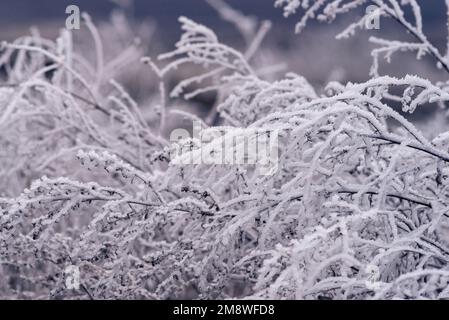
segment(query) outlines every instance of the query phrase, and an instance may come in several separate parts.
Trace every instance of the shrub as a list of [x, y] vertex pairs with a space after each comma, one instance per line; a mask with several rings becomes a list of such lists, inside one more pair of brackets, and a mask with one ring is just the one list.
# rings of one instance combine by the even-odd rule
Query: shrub
[[[330, 83], [324, 95], [316, 92], [304, 77], [291, 73], [276, 81], [266, 80], [250, 62], [269, 26], [266, 22], [255, 32], [246, 54], [220, 42], [214, 31], [185, 17], [179, 18], [184, 33], [173, 51], [160, 56], [158, 60], [142, 59], [160, 82], [160, 102], [154, 106], [152, 120], [142, 114], [142, 109], [113, 78], [114, 64], [103, 61], [101, 37], [87, 15], [84, 21], [95, 39], [97, 56], [94, 66], [74, 50], [70, 34], [65, 30], [56, 42], [32, 36], [4, 44], [0, 60], [8, 77], [0, 89], [1, 166], [0, 187], [5, 196], [0, 199], [0, 295], [5, 298], [125, 299], [220, 298], [305, 299], [366, 299], [447, 298], [449, 293], [448, 193], [449, 153], [446, 133], [430, 141], [391, 106], [399, 101], [405, 113], [430, 103], [444, 104], [449, 98], [445, 85], [410, 75], [400, 78], [377, 74], [378, 56], [408, 49], [431, 55], [444, 68], [448, 60], [423, 36], [418, 2], [374, 1], [383, 14], [399, 21], [416, 39], [416, 43], [370, 39], [382, 47], [373, 51], [375, 61], [371, 79], [363, 83]], [[176, 84], [170, 96], [189, 99], [208, 91], [218, 91], [217, 108], [224, 126], [279, 132], [277, 172], [260, 176], [252, 165], [193, 164], [180, 166], [170, 161], [171, 147], [161, 130], [168, 118], [170, 99], [165, 99], [166, 77], [182, 65], [191, 65], [196, 73]], [[277, 1], [288, 15], [302, 8], [306, 11], [298, 30], [313, 16], [325, 21], [369, 1]], [[80, 268], [81, 282], [79, 290], [66, 289], [65, 269], [72, 264]], [[416, 21], [410, 24], [401, 10], [410, 5]], [[342, 34], [364, 25], [359, 21]], [[125, 61], [130, 50], [116, 60]], [[189, 146], [191, 138], [179, 143]]]

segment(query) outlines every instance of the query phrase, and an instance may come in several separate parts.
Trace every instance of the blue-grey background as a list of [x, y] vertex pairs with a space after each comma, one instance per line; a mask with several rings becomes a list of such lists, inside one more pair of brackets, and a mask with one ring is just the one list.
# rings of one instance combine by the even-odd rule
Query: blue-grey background
[[[276, 61], [286, 64], [288, 70], [303, 75], [316, 87], [321, 88], [330, 80], [351, 81], [363, 81], [369, 78], [369, 71], [371, 63], [369, 34], [390, 39], [414, 40], [395, 22], [382, 21], [381, 29], [370, 33], [361, 32], [351, 39], [336, 41], [334, 36], [351, 22], [355, 21], [361, 12], [352, 12], [339, 18], [332, 25], [313, 23], [300, 35], [294, 35], [294, 27], [299, 18], [298, 14], [285, 19], [280, 8], [274, 8], [274, 0], [226, 0], [228, 4], [248, 15], [253, 15], [261, 20], [268, 19], [273, 22], [273, 27], [263, 46], [266, 62]], [[233, 26], [221, 20], [216, 12], [203, 0], [133, 0], [133, 5], [126, 10], [130, 23], [136, 26], [148, 20], [155, 29], [156, 36], [148, 46], [150, 55], [156, 55], [158, 51], [170, 50], [180, 34], [177, 18], [182, 15], [213, 28], [222, 40], [238, 49], [242, 49], [242, 39]], [[0, 40], [12, 40], [17, 37], [28, 33], [31, 26], [36, 26], [45, 37], [56, 37], [66, 18], [65, 9], [68, 5], [75, 4], [92, 16], [95, 22], [99, 23], [108, 21], [113, 11], [119, 8], [113, 1], [107, 0], [0, 0]], [[391, 64], [382, 64], [381, 73], [398, 76], [406, 74], [416, 74], [434, 81], [447, 81], [448, 75], [443, 71], [437, 69], [432, 59], [428, 57], [418, 62], [411, 53], [399, 53], [394, 56]], [[447, 30], [446, 19], [446, 8], [443, 0], [419, 0], [423, 15], [425, 31], [429, 38], [443, 53], [446, 49]], [[428, 111], [420, 111], [411, 116], [423, 121], [433, 113]]]

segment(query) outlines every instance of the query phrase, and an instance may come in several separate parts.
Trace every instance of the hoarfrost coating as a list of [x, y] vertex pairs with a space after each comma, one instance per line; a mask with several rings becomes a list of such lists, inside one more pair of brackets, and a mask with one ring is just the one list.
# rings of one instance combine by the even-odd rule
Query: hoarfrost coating
[[[324, 93], [314, 89], [304, 77], [291, 72], [280, 78], [272, 74], [277, 66], [266, 66], [257, 59], [271, 24], [246, 17], [219, 0], [206, 1], [242, 32], [247, 47], [239, 50], [221, 42], [213, 30], [183, 16], [179, 20], [183, 33], [174, 50], [155, 59], [146, 56], [136, 40], [123, 47], [116, 45], [112, 55], [106, 47], [119, 32], [101, 32], [88, 15], [84, 13], [82, 29], [92, 34], [94, 55], [78, 49], [71, 30], [62, 30], [57, 40], [43, 38], [38, 32], [1, 45], [0, 62], [5, 78], [0, 83], [0, 297], [11, 299], [215, 299], [220, 298], [303, 299], [442, 299], [449, 298], [449, 196], [447, 188], [449, 173], [449, 135], [445, 131], [431, 141], [403, 115], [435, 103], [441, 116], [445, 116], [449, 94], [447, 82], [434, 82], [416, 75], [397, 77], [379, 73], [380, 58], [409, 51], [430, 57], [442, 73], [449, 71], [449, 55], [431, 43], [423, 31], [419, 2], [413, 0], [275, 1], [286, 15], [302, 15], [297, 31], [302, 30], [309, 19], [328, 20], [362, 6], [377, 5], [382, 19], [393, 19], [398, 29], [410, 34], [408, 41], [373, 38], [371, 79], [361, 83], [330, 83]], [[215, 126], [278, 133], [276, 167], [269, 175], [261, 175], [249, 164], [223, 161], [182, 165], [170, 163], [172, 147], [166, 132], [181, 128], [169, 121], [173, 115], [200, 122], [203, 129], [213, 131]], [[114, 78], [133, 61], [146, 64], [152, 85], [158, 89], [147, 103], [140, 103]], [[217, 96], [204, 118], [173, 106], [207, 93]], [[342, 38], [366, 27], [365, 20], [373, 16], [368, 9], [366, 15], [341, 33]], [[123, 15], [116, 18], [111, 30], [120, 29], [120, 34], [133, 34]], [[220, 137], [199, 146], [199, 151], [214, 145]], [[396, 112], [393, 107], [399, 104], [404, 112]], [[189, 72], [179, 72], [184, 67], [189, 67]]]

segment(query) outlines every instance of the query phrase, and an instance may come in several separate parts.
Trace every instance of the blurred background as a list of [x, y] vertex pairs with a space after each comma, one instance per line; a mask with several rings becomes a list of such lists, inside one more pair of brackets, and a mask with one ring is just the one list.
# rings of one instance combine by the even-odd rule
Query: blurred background
[[[30, 33], [30, 28], [35, 27], [45, 37], [56, 38], [67, 17], [65, 10], [68, 5], [74, 4], [79, 6], [81, 10], [89, 13], [104, 35], [110, 30], [111, 26], [126, 23], [129, 29], [120, 36], [111, 37], [107, 42], [127, 41], [131, 43], [135, 37], [141, 39], [145, 55], [156, 56], [160, 53], [171, 50], [181, 33], [177, 19], [181, 15], [186, 16], [213, 29], [222, 41], [240, 50], [245, 50], [245, 40], [232, 24], [222, 20], [217, 12], [204, 0], [16, 0], [0, 0], [0, 40], [11, 40]], [[294, 34], [294, 27], [300, 16], [296, 15], [284, 19], [282, 10], [274, 7], [274, 0], [225, 0], [229, 5], [247, 15], [253, 17], [256, 23], [266, 20], [272, 21], [273, 25], [271, 30], [258, 53], [257, 61], [263, 65], [284, 63], [285, 67], [279, 74], [279, 78], [288, 71], [302, 75], [307, 79], [320, 91], [331, 80], [360, 82], [369, 79], [369, 72], [372, 60], [370, 55], [371, 47], [368, 41], [370, 34], [389, 39], [413, 40], [398, 24], [392, 21], [382, 20], [380, 30], [363, 31], [348, 39], [335, 40], [335, 35], [360, 16], [363, 12], [352, 12], [341, 17], [331, 24], [320, 24], [313, 21], [300, 35]], [[442, 70], [438, 70], [431, 58], [425, 58], [418, 62], [413, 54], [400, 53], [395, 55], [390, 63], [382, 63], [380, 70], [381, 74], [400, 76], [407, 74], [416, 74], [434, 81], [447, 81], [447, 74]], [[418, 0], [422, 8], [425, 30], [431, 41], [444, 51], [446, 44], [446, 8], [443, 0]], [[142, 84], [145, 80], [136, 67], [135, 75], [127, 74], [127, 87], [138, 100], [145, 100], [148, 86]], [[410, 117], [421, 122], [429, 120], [433, 113], [427, 110], [420, 111]], [[91, 44], [82, 36], [83, 30], [75, 31], [87, 49]], [[214, 97], [203, 97], [204, 101], [196, 101], [200, 104], [209, 104]]]

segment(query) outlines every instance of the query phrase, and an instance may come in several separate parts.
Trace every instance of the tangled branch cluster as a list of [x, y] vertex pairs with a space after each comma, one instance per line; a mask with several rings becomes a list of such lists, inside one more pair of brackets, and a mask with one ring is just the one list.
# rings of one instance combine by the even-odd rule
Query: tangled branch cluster
[[[118, 64], [138, 55], [131, 48], [111, 62], [104, 61], [100, 35], [87, 15], [85, 21], [95, 40], [97, 57], [94, 65], [74, 51], [70, 33], [64, 32], [56, 42], [34, 36], [3, 44], [0, 61], [7, 78], [0, 88], [0, 208], [0, 296], [7, 298], [143, 299], [198, 298], [340, 299], [449, 298], [449, 141], [446, 133], [430, 141], [390, 105], [400, 101], [404, 112], [411, 112], [429, 103], [443, 103], [449, 99], [446, 87], [415, 76], [399, 78], [375, 75], [366, 83], [330, 83], [325, 94], [318, 94], [303, 77], [290, 73], [283, 79], [268, 82], [249, 62], [267, 29], [267, 24], [262, 24], [245, 54], [221, 43], [213, 31], [186, 18], [180, 19], [184, 32], [174, 51], [160, 56], [157, 64], [169, 61], [166, 67], [160, 68], [149, 58], [144, 59], [161, 81], [161, 102], [153, 110], [160, 125], [153, 125], [142, 113], [141, 108], [118, 83], [110, 81]], [[251, 165], [176, 165], [170, 162], [170, 145], [159, 130], [166, 120], [169, 102], [165, 98], [164, 76], [184, 64], [193, 65], [200, 72], [174, 86], [171, 97], [183, 95], [188, 99], [207, 91], [218, 91], [220, 98], [217, 109], [226, 126], [275, 130], [280, 133], [278, 170], [270, 176], [259, 176]], [[331, 17], [368, 1], [280, 1], [277, 5], [286, 4], [286, 13], [292, 13], [301, 7], [307, 10], [304, 22], [324, 7], [323, 14]], [[79, 290], [67, 290], [64, 281], [64, 270], [69, 264], [80, 267], [81, 285]], [[372, 1], [401, 20], [400, 3], [392, 1]], [[422, 50], [435, 55], [443, 62], [448, 60], [433, 51], [422, 38]], [[415, 0], [402, 3], [411, 6], [418, 18], [419, 8]], [[387, 42], [384, 48], [395, 51], [403, 44]], [[421, 30], [419, 19], [415, 30]]]

